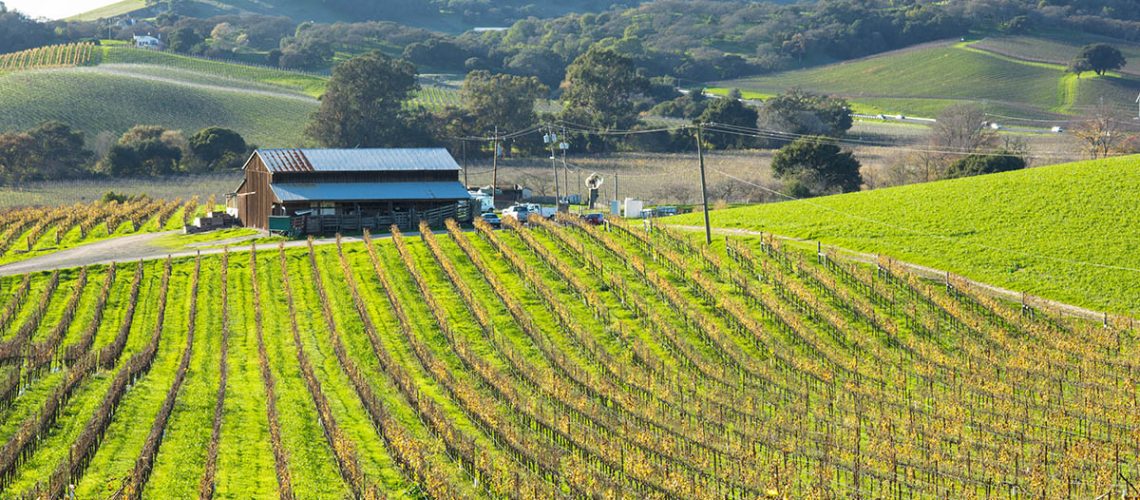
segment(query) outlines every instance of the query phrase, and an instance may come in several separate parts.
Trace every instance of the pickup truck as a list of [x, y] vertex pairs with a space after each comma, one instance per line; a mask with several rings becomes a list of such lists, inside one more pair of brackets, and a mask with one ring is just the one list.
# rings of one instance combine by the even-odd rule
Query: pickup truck
[[502, 216], [507, 217], [513, 217], [521, 221], [525, 221], [532, 214], [536, 214], [548, 219], [553, 218], [556, 213], [556, 209], [552, 207], [543, 207], [534, 203], [525, 203], [510, 206], [502, 211]]

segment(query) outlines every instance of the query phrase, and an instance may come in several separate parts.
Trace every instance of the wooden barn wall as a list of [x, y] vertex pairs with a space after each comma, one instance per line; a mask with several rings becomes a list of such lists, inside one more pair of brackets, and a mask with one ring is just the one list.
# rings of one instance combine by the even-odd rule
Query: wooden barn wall
[[[270, 186], [271, 175], [258, 155], [254, 155], [247, 164], [245, 170], [245, 182], [239, 191], [238, 204], [239, 217], [244, 226], [261, 229], [268, 229], [268, 218], [272, 211], [273, 196]], [[253, 194], [243, 195], [247, 193]]]

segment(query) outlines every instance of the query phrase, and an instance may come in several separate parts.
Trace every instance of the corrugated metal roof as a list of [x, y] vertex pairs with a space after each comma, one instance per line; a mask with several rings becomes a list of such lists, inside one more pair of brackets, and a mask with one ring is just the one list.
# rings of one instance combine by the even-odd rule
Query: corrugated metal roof
[[441, 171], [461, 170], [459, 166], [445, 148], [385, 148], [383, 149], [262, 149], [257, 151], [270, 172], [352, 171]]
[[281, 202], [306, 201], [355, 201], [378, 200], [418, 201], [429, 200], [452, 200], [467, 199], [471, 196], [460, 182], [405, 182], [345, 183], [341, 182], [319, 183], [281, 183], [271, 185], [271, 189]]

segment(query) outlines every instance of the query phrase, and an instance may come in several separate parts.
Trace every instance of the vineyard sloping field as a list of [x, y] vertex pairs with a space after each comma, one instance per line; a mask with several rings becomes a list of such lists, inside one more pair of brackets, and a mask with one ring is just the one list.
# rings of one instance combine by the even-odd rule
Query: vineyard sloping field
[[[158, 125], [191, 133], [209, 126], [223, 126], [236, 130], [251, 142], [264, 146], [294, 146], [307, 144], [302, 130], [316, 108], [328, 78], [319, 75], [184, 56], [162, 52], [118, 46], [94, 47], [90, 43], [48, 47], [0, 56], [0, 106], [5, 112], [0, 115], [0, 131], [28, 129], [48, 120], [62, 121], [94, 137], [103, 132], [120, 134], [137, 124]], [[410, 102], [431, 109], [461, 105], [460, 94], [455, 84], [432, 76], [423, 78], [421, 91]]]
[[0, 496], [62, 496], [73, 483], [76, 497], [458, 497], [789, 498], [851, 496], [894, 498], [1044, 497], [1118, 495], [1140, 479], [1137, 344], [1129, 321], [1087, 325], [995, 302], [963, 282], [922, 282], [886, 260], [877, 269], [801, 255], [774, 242], [742, 239], [709, 249], [662, 228], [648, 232], [616, 222], [599, 227], [567, 219], [496, 231], [481, 223], [473, 232], [451, 225], [447, 232], [294, 248], [265, 248], [192, 258], [62, 270], [0, 279], [7, 300], [0, 307], [0, 440]]
[[[958, 102], [970, 102], [985, 106], [987, 112], [997, 115], [1031, 119], [1057, 118], [1064, 115], [1085, 113], [1102, 98], [1123, 113], [1136, 111], [1119, 103], [1131, 103], [1140, 89], [1140, 82], [1133, 76], [1108, 75], [1100, 78], [1087, 72], [1080, 80], [1064, 71], [1065, 66], [1016, 58], [1021, 52], [1010, 51], [1011, 56], [976, 48], [971, 41], [952, 44], [925, 45], [836, 64], [716, 83], [719, 88], [736, 88], [763, 94], [775, 94], [794, 88], [844, 96], [866, 109], [934, 118], [945, 106]], [[981, 46], [990, 49], [993, 45], [983, 41]]]
[[[1134, 249], [1140, 235], [1140, 214], [1131, 209], [1132, 194], [1140, 190], [1140, 174], [1136, 167], [1140, 157], [1134, 155], [1107, 159], [1058, 164], [1010, 172], [816, 198], [710, 211], [713, 227], [767, 232], [835, 245], [844, 249], [886, 254], [905, 261], [959, 273], [979, 281], [1075, 305], [1130, 315], [1140, 314], [1140, 289], [1135, 284], [1140, 272], [1140, 255]], [[667, 219], [673, 224], [703, 226], [702, 214], [693, 213]]]

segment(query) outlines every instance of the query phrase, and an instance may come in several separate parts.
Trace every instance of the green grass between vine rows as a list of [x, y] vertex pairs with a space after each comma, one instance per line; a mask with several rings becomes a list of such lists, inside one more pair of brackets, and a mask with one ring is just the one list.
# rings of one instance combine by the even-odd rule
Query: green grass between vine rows
[[[1140, 155], [1105, 160], [1078, 162], [998, 174], [825, 197], [713, 211], [710, 215], [714, 227], [738, 228], [808, 239], [859, 251], [882, 253], [899, 259], [949, 270], [976, 280], [1043, 297], [1112, 312], [1135, 313], [1140, 309], [1140, 254], [1135, 243], [1140, 240], [1140, 214], [1134, 209], [1140, 185]], [[670, 224], [703, 225], [702, 214], [695, 213], [667, 219]]]

